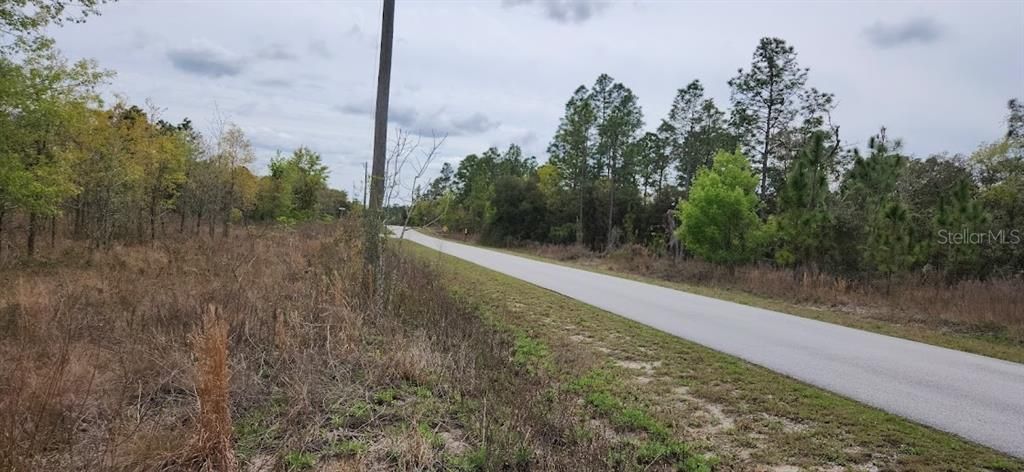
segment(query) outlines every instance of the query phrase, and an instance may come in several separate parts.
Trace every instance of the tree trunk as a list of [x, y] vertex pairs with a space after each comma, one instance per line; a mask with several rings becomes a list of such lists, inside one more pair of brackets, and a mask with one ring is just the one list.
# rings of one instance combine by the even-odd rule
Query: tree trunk
[[0, 204], [0, 261], [3, 261], [4, 241], [3, 235], [4, 226], [4, 222], [6, 212], [4, 208]]
[[156, 209], [157, 205], [157, 199], [155, 195], [151, 197], [149, 209], [150, 235], [150, 241], [155, 241], [156, 229], [156, 221], [157, 213]]
[[144, 208], [140, 206], [138, 210], [136, 225], [136, 233], [137, 241], [144, 241], [144, 234], [145, 234], [143, 226], [144, 216]]
[[33, 212], [29, 212], [29, 219], [27, 231], [27, 253], [29, 257], [34, 256], [35, 252], [37, 221], [37, 215]]
[[606, 251], [611, 252], [613, 244], [612, 238], [613, 234], [613, 222], [614, 200], [615, 187], [614, 174], [614, 165], [612, 160], [609, 161], [609, 198], [608, 209]]
[[578, 190], [578, 210], [576, 236], [576, 241], [577, 245], [582, 245], [584, 237], [583, 230], [584, 195], [582, 182], [577, 184]]
[[56, 228], [56, 223], [57, 217], [55, 215], [50, 217], [50, 239], [49, 244], [52, 249], [55, 246]]
[[760, 190], [762, 202], [766, 201], [767, 173], [768, 169], [771, 133], [771, 124], [772, 110], [769, 106], [767, 113], [764, 147], [762, 153]]
[[179, 233], [183, 234], [185, 230], [186, 217], [186, 213], [183, 209], [179, 209], [179, 215], [180, 219], [179, 228]]

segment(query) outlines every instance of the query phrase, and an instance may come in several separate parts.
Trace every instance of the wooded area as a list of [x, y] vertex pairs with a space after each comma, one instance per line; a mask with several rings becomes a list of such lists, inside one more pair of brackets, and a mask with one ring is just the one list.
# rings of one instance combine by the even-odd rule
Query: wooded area
[[256, 176], [251, 170], [256, 158], [251, 144], [239, 126], [223, 119], [204, 137], [187, 118], [176, 124], [160, 119], [160, 110], [150, 103], [145, 109], [120, 100], [109, 106], [100, 98], [99, 87], [114, 75], [90, 61], [68, 62], [50, 40], [38, 34], [41, 28], [52, 22], [76, 21], [93, 12], [88, 1], [81, 11], [69, 12], [59, 2], [35, 15], [25, 14], [15, 6], [2, 11], [3, 30], [12, 32], [0, 50], [0, 183], [0, 261], [18, 252], [32, 257], [42, 237], [52, 245], [59, 235], [89, 241], [94, 248], [108, 247], [115, 241], [151, 241], [171, 231], [199, 233], [204, 225], [210, 235], [227, 234], [232, 225], [256, 220], [289, 223], [312, 218], [335, 217], [349, 208], [348, 194], [327, 187], [328, 170], [317, 153], [302, 146], [289, 155], [279, 154], [270, 161], [268, 176]]
[[668, 115], [649, 132], [635, 93], [606, 74], [574, 90], [548, 149], [549, 159], [542, 165], [513, 144], [504, 153], [495, 148], [465, 157], [456, 167], [445, 163], [440, 176], [420, 192], [410, 210], [414, 225], [435, 222], [448, 231], [479, 234], [484, 242], [501, 245], [535, 242], [578, 245], [607, 252], [623, 245], [637, 244], [663, 255], [694, 256], [731, 266], [753, 262], [861, 277], [891, 276], [914, 271], [939, 274], [946, 280], [1015, 275], [1024, 270], [1024, 162], [1024, 104], [1011, 98], [1003, 138], [983, 145], [969, 156], [936, 153], [925, 158], [910, 157], [884, 127], [869, 139], [865, 150], [851, 145], [832, 118], [836, 98], [809, 85], [809, 70], [798, 65], [795, 49], [780, 38], [763, 38], [755, 49], [750, 66], [730, 80], [730, 108], [722, 109], [706, 95], [699, 79], [679, 89]]

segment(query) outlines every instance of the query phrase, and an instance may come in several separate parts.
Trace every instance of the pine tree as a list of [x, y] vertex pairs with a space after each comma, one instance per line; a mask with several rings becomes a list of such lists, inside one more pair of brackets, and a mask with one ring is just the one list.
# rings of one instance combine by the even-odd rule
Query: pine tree
[[584, 86], [579, 86], [566, 105], [565, 112], [548, 150], [550, 157], [549, 162], [557, 168], [564, 181], [568, 183], [569, 189], [576, 199], [577, 212], [575, 237], [578, 244], [584, 242], [584, 207], [595, 174], [591, 155], [594, 151], [592, 142], [594, 138], [596, 126], [596, 118], [588, 89]]
[[[833, 106], [831, 95], [805, 88], [809, 69], [798, 67], [796, 51], [781, 38], [761, 38], [753, 56], [753, 60], [749, 70], [739, 69], [738, 75], [729, 81], [733, 110], [732, 125], [748, 153], [755, 157], [760, 178], [759, 194], [763, 202], [771, 203], [787, 168], [786, 163], [802, 145], [801, 133], [806, 134], [824, 123], [820, 116], [827, 114]], [[803, 123], [797, 122], [802, 115]]]
[[941, 199], [935, 216], [935, 226], [941, 233], [937, 235], [938, 243], [936, 250], [943, 269], [949, 279], [955, 279], [970, 275], [980, 275], [983, 270], [981, 256], [981, 246], [994, 243], [988, 239], [991, 235], [987, 232], [987, 224], [991, 219], [980, 203], [972, 195], [971, 183], [966, 180], [960, 180], [946, 197]]
[[776, 254], [776, 259], [782, 264], [817, 265], [828, 250], [832, 240], [829, 234], [832, 226], [832, 217], [826, 205], [829, 198], [827, 161], [831, 152], [824, 147], [824, 133], [819, 132], [814, 134], [791, 168], [781, 194], [780, 203], [781, 212], [778, 218], [778, 225], [782, 246]]
[[891, 285], [893, 275], [907, 270], [916, 262], [920, 254], [920, 245], [915, 242], [913, 238], [911, 224], [907, 208], [901, 203], [894, 201], [888, 201], [873, 220], [867, 246], [867, 254], [875, 269], [886, 276], [887, 284], [887, 293]]

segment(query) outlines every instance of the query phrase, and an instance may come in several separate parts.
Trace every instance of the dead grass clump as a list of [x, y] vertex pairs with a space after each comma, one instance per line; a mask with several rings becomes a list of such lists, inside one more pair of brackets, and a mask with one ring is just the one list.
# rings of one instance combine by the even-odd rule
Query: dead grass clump
[[414, 385], [426, 386], [432, 384], [444, 367], [445, 359], [434, 351], [423, 333], [418, 333], [412, 337], [396, 339], [397, 349], [388, 355], [386, 362], [388, 366], [382, 371], [388, 380], [398, 384], [405, 382]]
[[220, 318], [216, 309], [212, 305], [204, 316], [201, 328], [192, 338], [196, 360], [196, 393], [198, 405], [197, 431], [190, 448], [193, 456], [188, 467], [195, 470], [229, 472], [237, 469], [238, 464], [233, 450], [232, 435], [233, 430], [230, 411], [228, 341], [228, 328], [226, 322]]

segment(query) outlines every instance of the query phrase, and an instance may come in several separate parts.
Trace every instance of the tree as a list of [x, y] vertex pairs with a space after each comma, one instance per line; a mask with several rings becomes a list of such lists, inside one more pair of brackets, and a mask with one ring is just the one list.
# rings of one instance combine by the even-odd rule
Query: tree
[[576, 200], [576, 209], [575, 238], [578, 245], [584, 242], [584, 212], [586, 196], [592, 186], [592, 181], [595, 174], [591, 156], [596, 126], [596, 117], [589, 90], [581, 85], [576, 90], [566, 105], [564, 115], [548, 149], [550, 157], [549, 162], [556, 167], [564, 182], [568, 185], [568, 189]]
[[829, 199], [827, 159], [834, 152], [825, 148], [823, 133], [819, 132], [814, 134], [811, 140], [794, 163], [788, 175], [781, 193], [780, 204], [781, 212], [776, 220], [782, 247], [776, 252], [776, 260], [784, 264], [819, 264], [832, 242], [830, 231], [832, 227], [831, 214], [826, 205]]
[[0, 55], [0, 122], [3, 140], [0, 144], [0, 156], [9, 161], [0, 169], [5, 175], [0, 177], [9, 187], [0, 191], [0, 212], [21, 211], [28, 215], [26, 246], [29, 255], [34, 254], [40, 218], [57, 216], [65, 199], [79, 191], [73, 180], [72, 167], [77, 155], [73, 146], [77, 128], [89, 117], [89, 106], [98, 102], [96, 87], [110, 75], [98, 70], [93, 62], [83, 61], [71, 64], [54, 49], [51, 42], [41, 40], [32, 51], [27, 51], [22, 64], [17, 64], [4, 55]]
[[[322, 164], [319, 154], [304, 146], [300, 146], [289, 156], [285, 157], [279, 153], [269, 164], [270, 175], [260, 179], [255, 197], [255, 213], [257, 218], [265, 220], [281, 220], [286, 221], [305, 220], [317, 217], [324, 211], [329, 215], [336, 215], [339, 208], [347, 207], [347, 195], [327, 188], [328, 169]], [[322, 206], [326, 199], [328, 206]]]
[[757, 215], [758, 198], [755, 192], [759, 178], [751, 171], [749, 160], [739, 152], [730, 153], [722, 151], [715, 156], [712, 167], [699, 170], [688, 198], [680, 204], [677, 215], [681, 223], [677, 234], [687, 247], [706, 260], [719, 263], [734, 264], [752, 260], [760, 241], [762, 224]]
[[643, 126], [643, 116], [636, 97], [631, 90], [606, 74], [601, 74], [591, 89], [591, 100], [595, 108], [597, 141], [596, 139], [594, 167], [608, 178], [607, 225], [606, 248], [611, 249], [615, 243], [615, 201], [617, 189], [633, 180], [633, 164], [626, 151], [637, 138], [637, 134]]
[[660, 134], [647, 132], [632, 145], [631, 151], [634, 155], [633, 159], [637, 164], [637, 175], [642, 191], [645, 200], [652, 195], [665, 184], [670, 164], [670, 155], [668, 151], [667, 144]]
[[798, 118], [803, 114], [805, 118], [803, 132], [821, 122], [816, 117], [831, 110], [833, 103], [830, 95], [806, 88], [808, 69], [798, 67], [796, 51], [781, 38], [761, 38], [753, 56], [753, 60], [749, 70], [739, 69], [737, 76], [729, 81], [733, 111], [733, 125], [745, 149], [756, 157], [760, 177], [759, 194], [763, 202], [771, 203], [775, 196], [774, 192], [786, 170], [785, 162], [801, 144], [796, 133], [798, 126]]
[[447, 162], [443, 164], [438, 177], [431, 181], [426, 197], [429, 199], [434, 199], [439, 198], [452, 190], [454, 183], [454, 175], [455, 171], [451, 164]]
[[839, 264], [855, 270], [871, 269], [873, 258], [868, 242], [878, 233], [890, 230], [879, 226], [895, 223], [878, 218], [893, 203], [900, 203], [897, 191], [897, 185], [909, 159], [900, 153], [902, 145], [899, 140], [890, 141], [886, 134], [886, 129], [882, 128], [879, 134], [869, 139], [870, 154], [865, 158], [855, 149], [853, 164], [841, 183], [838, 207], [835, 212], [836, 222], [837, 245], [836, 252], [842, 260]]
[[1009, 273], [1018, 273], [1024, 270], [1024, 244], [1005, 244], [1002, 238], [1011, 239], [1016, 235], [1011, 232], [1017, 230], [1016, 237], [1021, 237], [1020, 228], [1024, 227], [1024, 107], [1018, 99], [1008, 101], [1007, 130], [1004, 139], [993, 143], [983, 144], [970, 158], [970, 163], [980, 185], [977, 197], [990, 216], [990, 226], [995, 234], [1002, 239], [997, 243], [989, 244], [985, 249], [985, 257], [999, 270]]
[[504, 154], [493, 146], [479, 156], [472, 154], [463, 159], [455, 173], [455, 180], [458, 191], [458, 201], [467, 211], [467, 220], [463, 222], [469, 229], [478, 230], [482, 229], [490, 219], [493, 208], [491, 204], [495, 183], [499, 177], [509, 175], [519, 177], [530, 175], [536, 168], [536, 161], [533, 157], [525, 158], [517, 145], [511, 144]]
[[[219, 173], [222, 184], [222, 192], [220, 192], [220, 207], [224, 237], [228, 236], [232, 216], [242, 205], [241, 195], [239, 191], [239, 181], [245, 176], [239, 171], [253, 162], [255, 158], [251, 144], [241, 129], [233, 123], [229, 123], [222, 130], [217, 138], [215, 152], [211, 159], [214, 167]], [[211, 235], [213, 229], [211, 224]]]
[[720, 150], [734, 150], [737, 146], [737, 139], [726, 127], [725, 113], [718, 109], [712, 99], [705, 99], [691, 118], [693, 128], [687, 133], [682, 142], [682, 148], [678, 153], [680, 157], [676, 162], [680, 185], [685, 189], [688, 189], [698, 169], [711, 166], [714, 155]]
[[920, 246], [914, 241], [907, 209], [903, 204], [897, 201], [887, 201], [871, 224], [872, 229], [866, 247], [867, 258], [872, 262], [876, 270], [885, 275], [887, 282], [887, 292], [891, 286], [891, 281], [894, 274], [904, 271], [910, 268], [917, 259]]
[[59, 26], [65, 22], [82, 23], [89, 16], [99, 14], [97, 6], [105, 0], [8, 0], [0, 3], [0, 40], [0, 55], [5, 55], [14, 51], [34, 48], [48, 40], [40, 32], [50, 25]]
[[[994, 243], [988, 240], [989, 234], [986, 227], [990, 217], [978, 201], [972, 195], [972, 186], [969, 180], [963, 178], [954, 187], [950, 193], [941, 199], [935, 217], [935, 225], [941, 233], [937, 234], [939, 243], [936, 247], [936, 255], [948, 278], [955, 279], [971, 275], [982, 275], [983, 271], [981, 256], [981, 246]], [[983, 234], [987, 240], [980, 239]], [[977, 236], [980, 240], [973, 240]], [[962, 236], [963, 240], [958, 239]]]
[[296, 181], [294, 185], [295, 201], [295, 209], [309, 216], [313, 216], [320, 211], [319, 204], [319, 194], [327, 188], [327, 181], [328, 171], [326, 166], [322, 164], [320, 155], [305, 146], [301, 146], [293, 152], [289, 164], [295, 168], [295, 175]]
[[505, 175], [498, 178], [495, 184], [491, 205], [493, 212], [483, 234], [484, 240], [493, 243], [506, 243], [525, 239], [542, 240], [547, 233], [546, 222], [546, 208], [543, 194], [540, 190], [535, 179]]
[[657, 131], [667, 142], [671, 160], [675, 163], [680, 185], [685, 189], [689, 187], [698, 168], [711, 166], [711, 161], [717, 150], [732, 150], [737, 145], [725, 125], [724, 113], [719, 110], [712, 99], [704, 98], [704, 89], [699, 80], [694, 80], [683, 89], [679, 89], [667, 117]]

